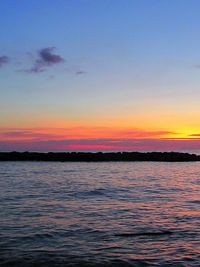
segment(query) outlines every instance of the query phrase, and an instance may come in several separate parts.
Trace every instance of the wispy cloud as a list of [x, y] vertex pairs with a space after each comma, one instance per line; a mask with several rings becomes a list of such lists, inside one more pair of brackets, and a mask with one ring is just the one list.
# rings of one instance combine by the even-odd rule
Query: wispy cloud
[[[36, 52], [38, 53], [32, 52], [28, 52], [24, 54], [25, 55], [20, 58], [14, 57], [14, 61], [12, 62], [16, 65], [23, 65], [25, 66], [19, 69], [16, 69], [17, 72], [26, 73], [35, 73], [35, 74], [44, 72], [48, 70], [48, 69], [65, 62], [67, 61], [61, 55], [56, 52], [56, 47], [52, 46], [53, 47], [46, 47], [41, 49]], [[87, 74], [87, 71], [83, 70], [81, 66], [70, 66], [70, 64], [66, 70], [74, 75], [82, 75]], [[10, 59], [11, 58], [5, 55], [1, 55], [3, 56], [0, 56], [0, 68], [4, 65], [8, 63], [9, 63]], [[51, 79], [55, 77], [54, 75], [50, 75], [49, 78]], [[26, 65], [29, 64], [29, 66]]]
[[39, 151], [106, 151], [148, 151], [179, 150], [200, 149], [200, 138], [177, 138], [177, 133], [168, 131], [148, 131], [136, 129], [115, 129], [103, 127], [70, 127], [66, 128], [25, 128], [27, 129], [7, 128], [0, 128], [0, 150], [7, 150], [5, 151], [15, 150], [24, 151], [22, 150]]
[[82, 71], [76, 71], [76, 73], [74, 74], [79, 75], [86, 74], [88, 72], [84, 71], [80, 70]]
[[38, 53], [38, 57], [35, 61], [32, 67], [31, 68], [27, 70], [27, 72], [36, 73], [44, 72], [46, 69], [47, 68], [64, 62], [65, 61], [64, 58], [59, 55], [54, 53], [54, 52], [56, 48], [54, 47], [49, 47], [41, 49]]
[[178, 134], [177, 132], [167, 131], [148, 131], [137, 129], [131, 129], [129, 130], [124, 130], [118, 131], [118, 135], [121, 135], [127, 138], [159, 138], [163, 138], [170, 135], [176, 136]]
[[169, 131], [147, 131], [140, 129], [115, 129], [107, 127], [77, 126], [71, 126], [64, 128], [28, 128], [0, 128], [0, 138], [4, 140], [5, 139], [10, 140], [15, 139], [19, 139], [21, 140], [29, 138], [35, 139], [44, 137], [49, 140], [54, 139], [60, 140], [61, 139], [74, 139], [78, 140], [83, 139], [104, 139], [102, 140], [109, 139], [129, 139], [131, 140], [136, 139], [165, 138], [169, 138], [173, 136], [173, 138], [177, 138], [177, 133]]
[[49, 133], [37, 130], [25, 129], [18, 130], [18, 129], [13, 129], [6, 131], [0, 131], [0, 138], [1, 140], [14, 141], [25, 141], [29, 140], [33, 141], [54, 140], [58, 140], [61, 138], [65, 138], [66, 136], [61, 134]]
[[193, 68], [200, 69], [200, 64], [197, 64], [192, 66], [195, 67]]
[[0, 56], [0, 67], [1, 67], [5, 64], [9, 62], [9, 57], [7, 56]]
[[193, 150], [200, 151], [200, 139], [181, 140], [177, 140], [155, 139], [110, 139], [103, 138], [105, 139], [84, 139], [76, 140], [78, 139], [48, 140], [27, 140], [5, 141], [0, 141], [0, 151], [11, 151], [13, 150], [22, 151], [30, 150], [28, 151], [186, 151]]
[[200, 137], [200, 133], [195, 133], [197, 134], [190, 134], [189, 137]]

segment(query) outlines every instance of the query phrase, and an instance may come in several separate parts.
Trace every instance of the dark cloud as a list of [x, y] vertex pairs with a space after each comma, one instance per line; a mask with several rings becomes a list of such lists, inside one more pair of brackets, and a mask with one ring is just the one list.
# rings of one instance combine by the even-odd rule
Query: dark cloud
[[60, 56], [52, 53], [55, 48], [56, 47], [53, 47], [49, 48], [45, 48], [41, 50], [40, 50], [39, 54], [43, 61], [44, 62], [48, 65], [56, 64], [59, 63], [64, 62], [64, 59]]
[[5, 64], [9, 62], [9, 58], [6, 56], [0, 56], [0, 67], [1, 67]]
[[45, 71], [46, 68], [57, 64], [62, 63], [65, 61], [61, 56], [54, 53], [55, 47], [47, 47], [49, 48], [44, 48], [39, 51], [38, 56], [39, 56], [36, 60], [34, 64], [31, 69], [28, 70], [28, 72], [30, 72], [39, 73]]

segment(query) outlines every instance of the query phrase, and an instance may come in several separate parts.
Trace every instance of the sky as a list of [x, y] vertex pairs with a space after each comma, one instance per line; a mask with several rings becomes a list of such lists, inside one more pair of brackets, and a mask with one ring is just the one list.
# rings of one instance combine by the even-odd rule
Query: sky
[[200, 151], [200, 17], [200, 0], [60, 0], [1, 0], [0, 5], [1, 40], [0, 45], [0, 151], [154, 151]]

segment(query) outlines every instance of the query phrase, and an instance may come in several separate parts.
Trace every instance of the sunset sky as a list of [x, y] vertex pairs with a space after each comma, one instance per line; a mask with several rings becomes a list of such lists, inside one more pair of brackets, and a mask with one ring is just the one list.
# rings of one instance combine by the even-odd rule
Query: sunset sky
[[0, 46], [0, 151], [114, 151], [129, 150], [146, 151], [200, 151], [200, 0], [55, 0], [2, 0], [0, 4], [1, 41]]

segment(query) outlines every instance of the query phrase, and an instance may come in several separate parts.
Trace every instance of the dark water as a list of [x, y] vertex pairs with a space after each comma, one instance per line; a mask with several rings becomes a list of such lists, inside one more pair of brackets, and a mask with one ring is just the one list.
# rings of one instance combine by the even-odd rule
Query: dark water
[[123, 266], [188, 266], [200, 266], [200, 163], [153, 163], [149, 162], [115, 163], [62, 163], [6, 162], [0, 164], [0, 266], [7, 266]]

